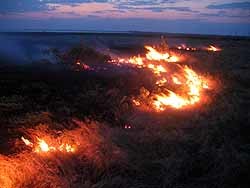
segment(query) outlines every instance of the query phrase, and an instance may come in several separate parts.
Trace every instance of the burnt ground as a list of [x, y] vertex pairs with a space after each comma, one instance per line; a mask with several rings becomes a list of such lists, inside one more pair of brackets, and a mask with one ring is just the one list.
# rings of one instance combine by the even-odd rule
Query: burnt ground
[[[184, 38], [192, 44], [207, 44], [216, 42], [222, 47], [223, 51], [216, 53], [210, 53], [202, 51], [184, 53], [193, 57], [191, 64], [195, 69], [210, 75], [218, 82], [218, 91], [210, 95], [212, 100], [207, 104], [194, 109], [184, 110], [177, 110], [169, 109], [161, 113], [143, 112], [134, 108], [130, 101], [131, 97], [139, 94], [140, 88], [144, 87], [150, 90], [150, 73], [139, 70], [128, 69], [124, 70], [114, 68], [101, 72], [86, 71], [82, 72], [71, 71], [64, 67], [50, 64], [14, 65], [1, 63], [0, 72], [0, 154], [10, 157], [21, 151], [16, 147], [16, 142], [21, 136], [20, 128], [33, 128], [40, 124], [46, 124], [52, 129], [74, 129], [74, 119], [84, 122], [98, 121], [101, 130], [104, 126], [108, 133], [103, 133], [103, 144], [106, 146], [96, 153], [109, 153], [109, 145], [105, 141], [105, 137], [122, 152], [122, 158], [108, 158], [104, 158], [105, 164], [100, 167], [91, 161], [77, 161], [77, 168], [73, 166], [70, 172], [77, 177], [73, 181], [64, 175], [60, 175], [60, 180], [69, 182], [64, 187], [91, 187], [95, 188], [118, 187], [140, 187], [144, 188], [173, 187], [179, 188], [183, 187], [231, 187], [236, 188], [249, 187], [250, 183], [250, 125], [249, 121], [250, 97], [250, 41], [246, 39], [218, 38], [198, 38]], [[31, 181], [11, 186], [13, 187], [53, 187], [53, 182], [46, 184]], [[135, 46], [127, 46], [120, 50], [132, 51]], [[64, 163], [60, 163], [62, 169], [69, 168]], [[125, 129], [124, 125], [131, 125], [132, 129]], [[112, 159], [112, 164], [107, 161]]]

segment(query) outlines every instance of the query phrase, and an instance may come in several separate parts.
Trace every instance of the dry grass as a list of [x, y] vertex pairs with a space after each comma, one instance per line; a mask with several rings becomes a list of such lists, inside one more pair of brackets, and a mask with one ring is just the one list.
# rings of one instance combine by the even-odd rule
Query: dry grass
[[[190, 110], [178, 111], [171, 109], [159, 114], [142, 112], [132, 108], [128, 99], [133, 96], [138, 95], [142, 85], [150, 91], [147, 74], [136, 72], [123, 75], [96, 76], [64, 72], [55, 76], [53, 72], [40, 73], [36, 75], [26, 72], [2, 73], [0, 77], [4, 84], [1, 89], [0, 108], [1, 127], [0, 138], [0, 149], [3, 154], [0, 157], [0, 187], [9, 188], [47, 187], [120, 188], [187, 188], [208, 188], [212, 187], [225, 188], [248, 188], [250, 183], [249, 120], [250, 116], [249, 111], [250, 102], [249, 83], [249, 41], [221, 41], [222, 52], [217, 54], [210, 54], [206, 52], [196, 52], [189, 55], [194, 57], [189, 64], [202, 72], [211, 74], [213, 79], [219, 82], [220, 87], [217, 93], [209, 93], [211, 100], [208, 104]], [[79, 141], [80, 145], [76, 153], [68, 154], [53, 153], [47, 156], [34, 153], [19, 140], [24, 135], [33, 141], [36, 135], [40, 134], [59, 139], [68, 138]], [[123, 129], [126, 124], [132, 125], [132, 129]], [[100, 123], [90, 121], [89, 119], [98, 120]], [[81, 119], [81, 121], [71, 120], [75, 118]]]
[[[74, 123], [76, 127], [72, 130], [65, 130], [61, 131], [55, 130], [50, 130], [47, 125], [39, 125], [34, 128], [26, 129], [22, 131], [27, 135], [29, 135], [30, 140], [35, 140], [36, 137], [45, 139], [48, 143], [55, 142], [61, 142], [69, 141], [77, 143], [76, 151], [73, 153], [53, 152], [49, 153], [36, 153], [21, 143], [20, 138], [16, 141], [16, 147], [21, 147], [21, 149], [26, 150], [21, 153], [7, 156], [1, 155], [0, 158], [0, 172], [1, 176], [0, 181], [0, 187], [10, 188], [19, 187], [69, 187], [77, 182], [85, 182], [85, 178], [90, 178], [90, 170], [92, 171], [93, 175], [98, 176], [101, 172], [106, 170], [113, 162], [118, 160], [121, 162], [124, 158], [124, 154], [111, 142], [105, 127], [95, 122], [93, 122], [88, 124], [75, 120], [71, 123]], [[89, 170], [85, 172], [85, 167]]]

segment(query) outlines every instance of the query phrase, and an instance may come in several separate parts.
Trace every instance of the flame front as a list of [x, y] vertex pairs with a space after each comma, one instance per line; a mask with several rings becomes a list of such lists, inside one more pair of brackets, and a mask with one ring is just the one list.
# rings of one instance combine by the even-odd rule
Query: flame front
[[216, 52], [221, 51], [221, 49], [216, 47], [212, 45], [208, 45], [210, 46], [206, 49], [209, 51]]
[[47, 152], [53, 149], [53, 150], [56, 148], [52, 147], [48, 146], [48, 145], [44, 140], [37, 138], [38, 140], [38, 145], [36, 149], [34, 150], [37, 152], [41, 152], [39, 151], [43, 152]]
[[31, 146], [32, 148], [33, 144], [34, 143], [32, 143], [27, 139], [26, 139], [23, 137], [21, 137], [22, 141], [26, 144], [24, 145]]
[[[156, 94], [155, 97], [154, 106], [156, 110], [161, 110], [159, 111], [165, 110], [166, 106], [170, 106], [178, 109], [189, 105], [193, 105], [200, 101], [201, 96], [201, 92], [203, 89], [208, 87], [204, 80], [194, 71], [186, 66], [185, 66], [183, 70], [184, 72], [184, 76], [186, 81], [185, 84], [186, 89], [188, 90], [186, 95], [179, 95], [172, 91], [168, 90], [164, 93]], [[180, 80], [176, 77], [172, 76], [173, 83], [177, 85], [181, 85], [182, 84]]]
[[161, 94], [155, 96], [156, 98], [155, 102], [153, 103], [155, 108], [155, 109], [160, 110], [165, 110], [166, 105], [167, 106], [171, 106], [178, 109], [179, 108], [183, 107], [183, 106], [187, 105], [187, 101], [173, 92], [171, 91], [167, 91], [170, 92], [166, 95], [165, 93], [161, 93]]
[[52, 142], [52, 140], [50, 143], [44, 139], [37, 137], [37, 142], [33, 143], [29, 140], [23, 137], [21, 137], [22, 140], [25, 144], [26, 145], [30, 147], [35, 151], [33, 152], [40, 153], [57, 152], [64, 152], [71, 153], [75, 152], [76, 149], [75, 146], [72, 145], [68, 143], [62, 143], [60, 144], [56, 141]]
[[[201, 101], [203, 91], [210, 88], [208, 84], [208, 79], [200, 75], [189, 67], [178, 63], [180, 61], [180, 57], [176, 55], [169, 51], [162, 51], [157, 49], [151, 46], [145, 46], [147, 53], [143, 56], [132, 57], [127, 59], [125, 58], [119, 59], [116, 61], [112, 59], [111, 63], [116, 63], [117, 61], [119, 65], [126, 64], [140, 68], [147, 68], [151, 70], [154, 74], [157, 79], [155, 84], [156, 90], [150, 93], [150, 98], [144, 100], [147, 100], [147, 102], [140, 99], [136, 100], [134, 98], [133, 103], [137, 106], [139, 106], [145, 102], [150, 106], [157, 111], [161, 111], [165, 110], [169, 106], [178, 109], [186, 107], [191, 106]], [[171, 64], [176, 66], [179, 72], [174, 72], [167, 67]], [[176, 88], [176, 92], [171, 89], [166, 88], [168, 84], [172, 85]], [[187, 48], [181, 47], [178, 49], [192, 50], [196, 50], [196, 48]], [[217, 51], [220, 49], [210, 46], [212, 51]], [[164, 86], [163, 90], [160, 89]]]
[[162, 61], [160, 60], [168, 61], [169, 57], [170, 57], [169, 53], [165, 52], [167, 53], [161, 53], [157, 51], [157, 50], [150, 46], [145, 46], [145, 47], [148, 51], [147, 55], [146, 53], [146, 58], [149, 60]]
[[177, 77], [173, 76], [172, 79], [173, 83], [178, 85], [182, 84]]

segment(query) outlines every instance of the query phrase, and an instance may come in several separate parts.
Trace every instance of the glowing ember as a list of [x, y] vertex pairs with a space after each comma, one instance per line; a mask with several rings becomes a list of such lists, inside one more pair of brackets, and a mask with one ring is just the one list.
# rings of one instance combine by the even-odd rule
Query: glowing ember
[[193, 47], [188, 47], [184, 44], [181, 45], [176, 48], [179, 50], [191, 51], [195, 51], [198, 49]]
[[216, 52], [223, 50], [219, 48], [212, 45], [209, 45], [209, 47], [201, 48], [192, 47], [188, 47], [184, 44], [181, 45], [176, 47], [176, 49], [186, 51], [192, 51], [203, 50], [207, 51]]
[[124, 128], [127, 129], [131, 129], [132, 128], [131, 125], [125, 125]]
[[140, 106], [141, 105], [140, 102], [134, 99], [133, 101], [132, 99], [133, 103], [137, 106]]
[[79, 66], [84, 70], [91, 70], [91, 67], [90, 66], [86, 64], [81, 62], [82, 61], [77, 60], [79, 61], [76, 61], [76, 65]]

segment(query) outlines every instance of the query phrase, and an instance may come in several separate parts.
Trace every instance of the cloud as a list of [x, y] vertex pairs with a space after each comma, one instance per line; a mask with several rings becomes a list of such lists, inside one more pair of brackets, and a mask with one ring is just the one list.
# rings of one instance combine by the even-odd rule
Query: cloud
[[[250, 2], [215, 4], [209, 4], [209, 0], [201, 0], [198, 2], [195, 0], [10, 0], [2, 1], [0, 3], [0, 19], [34, 19], [39, 20], [51, 18], [58, 18], [73, 19], [91, 17], [110, 18], [114, 19], [117, 18], [121, 19], [128, 18], [137, 18], [161, 20], [162, 19], [192, 19], [196, 18], [208, 20], [212, 22], [224, 21], [231, 22], [248, 22]], [[227, 0], [217, 0], [217, 2], [224, 2]], [[226, 11], [226, 13], [220, 12], [222, 11]], [[219, 19], [215, 19], [216, 16]], [[237, 18], [243, 18], [241, 19], [235, 19]]]
[[154, 12], [162, 12], [168, 10], [173, 10], [179, 12], [191, 12], [196, 13], [200, 11], [195, 11], [188, 7], [174, 7], [154, 6], [151, 7], [147, 6], [142, 7], [134, 6], [118, 5], [120, 6], [114, 7], [116, 8], [120, 10], [120, 11], [129, 10], [148, 10]]
[[114, 3], [114, 7], [120, 10], [148, 10], [154, 12], [162, 12], [168, 10], [174, 10], [180, 12], [199, 12], [193, 10], [189, 7], [179, 6], [173, 6], [174, 3], [181, 2], [190, 1], [192, 0], [116, 0], [112, 1]]
[[[172, 6], [175, 3], [179, 2], [192, 1], [190, 0], [113, 0], [112, 3], [113, 3], [115, 8], [122, 10], [122, 9], [131, 10], [150, 10], [153, 12], [162, 12], [165, 10], [173, 10], [185, 12], [192, 12], [192, 11], [190, 7], [176, 7]], [[171, 6], [169, 6], [170, 4]]]
[[65, 4], [73, 6], [77, 6], [77, 4], [82, 3], [94, 3], [92, 2], [100, 3], [104, 3], [110, 1], [108, 0], [10, 0], [6, 1], [1, 1], [0, 4], [0, 12], [3, 13], [12, 13], [17, 12], [15, 13], [26, 12], [44, 11], [48, 11], [53, 10], [57, 7], [53, 7], [48, 4], [62, 4], [60, 5]]
[[[142, 9], [143, 7], [147, 10], [151, 10], [150, 9], [154, 12], [159, 12], [164, 10], [165, 9], [170, 9], [178, 11], [191, 11], [186, 7], [182, 7], [176, 8], [166, 7], [166, 5], [173, 4], [178, 2], [182, 2], [189, 1], [191, 0], [9, 0], [7, 1], [0, 1], [0, 13], [14, 13], [27, 12], [46, 11], [50, 11], [55, 9], [57, 4], [58, 5], [64, 5], [77, 6], [83, 3], [108, 3], [113, 4], [115, 8], [120, 9]], [[51, 4], [55, 5], [54, 7], [50, 6]], [[164, 7], [165, 5], [165, 8], [161, 8]]]
[[226, 18], [224, 17], [233, 18], [246, 18], [246, 19], [250, 17], [250, 15], [234, 15], [226, 13], [226, 12], [221, 11], [217, 13], [202, 13], [198, 14], [201, 16], [208, 17], [222, 17]]
[[138, 6], [136, 7], [143, 6], [153, 6], [171, 4], [179, 2], [189, 1], [191, 0], [112, 0], [108, 1], [111, 2], [117, 5], [130, 6]]
[[200, 11], [195, 11], [188, 7], [166, 7], [166, 9], [168, 9], [182, 12], [196, 12], [196, 13]]
[[205, 8], [212, 9], [239, 9], [250, 10], [250, 2], [241, 2], [237, 3], [231, 3], [223, 4], [213, 5], [209, 5]]
[[173, 10], [179, 12], [191, 12], [196, 13], [200, 11], [194, 11], [188, 7], [150, 7], [148, 8], [142, 8], [145, 10], [149, 10], [153, 12], [162, 12], [166, 10]]

